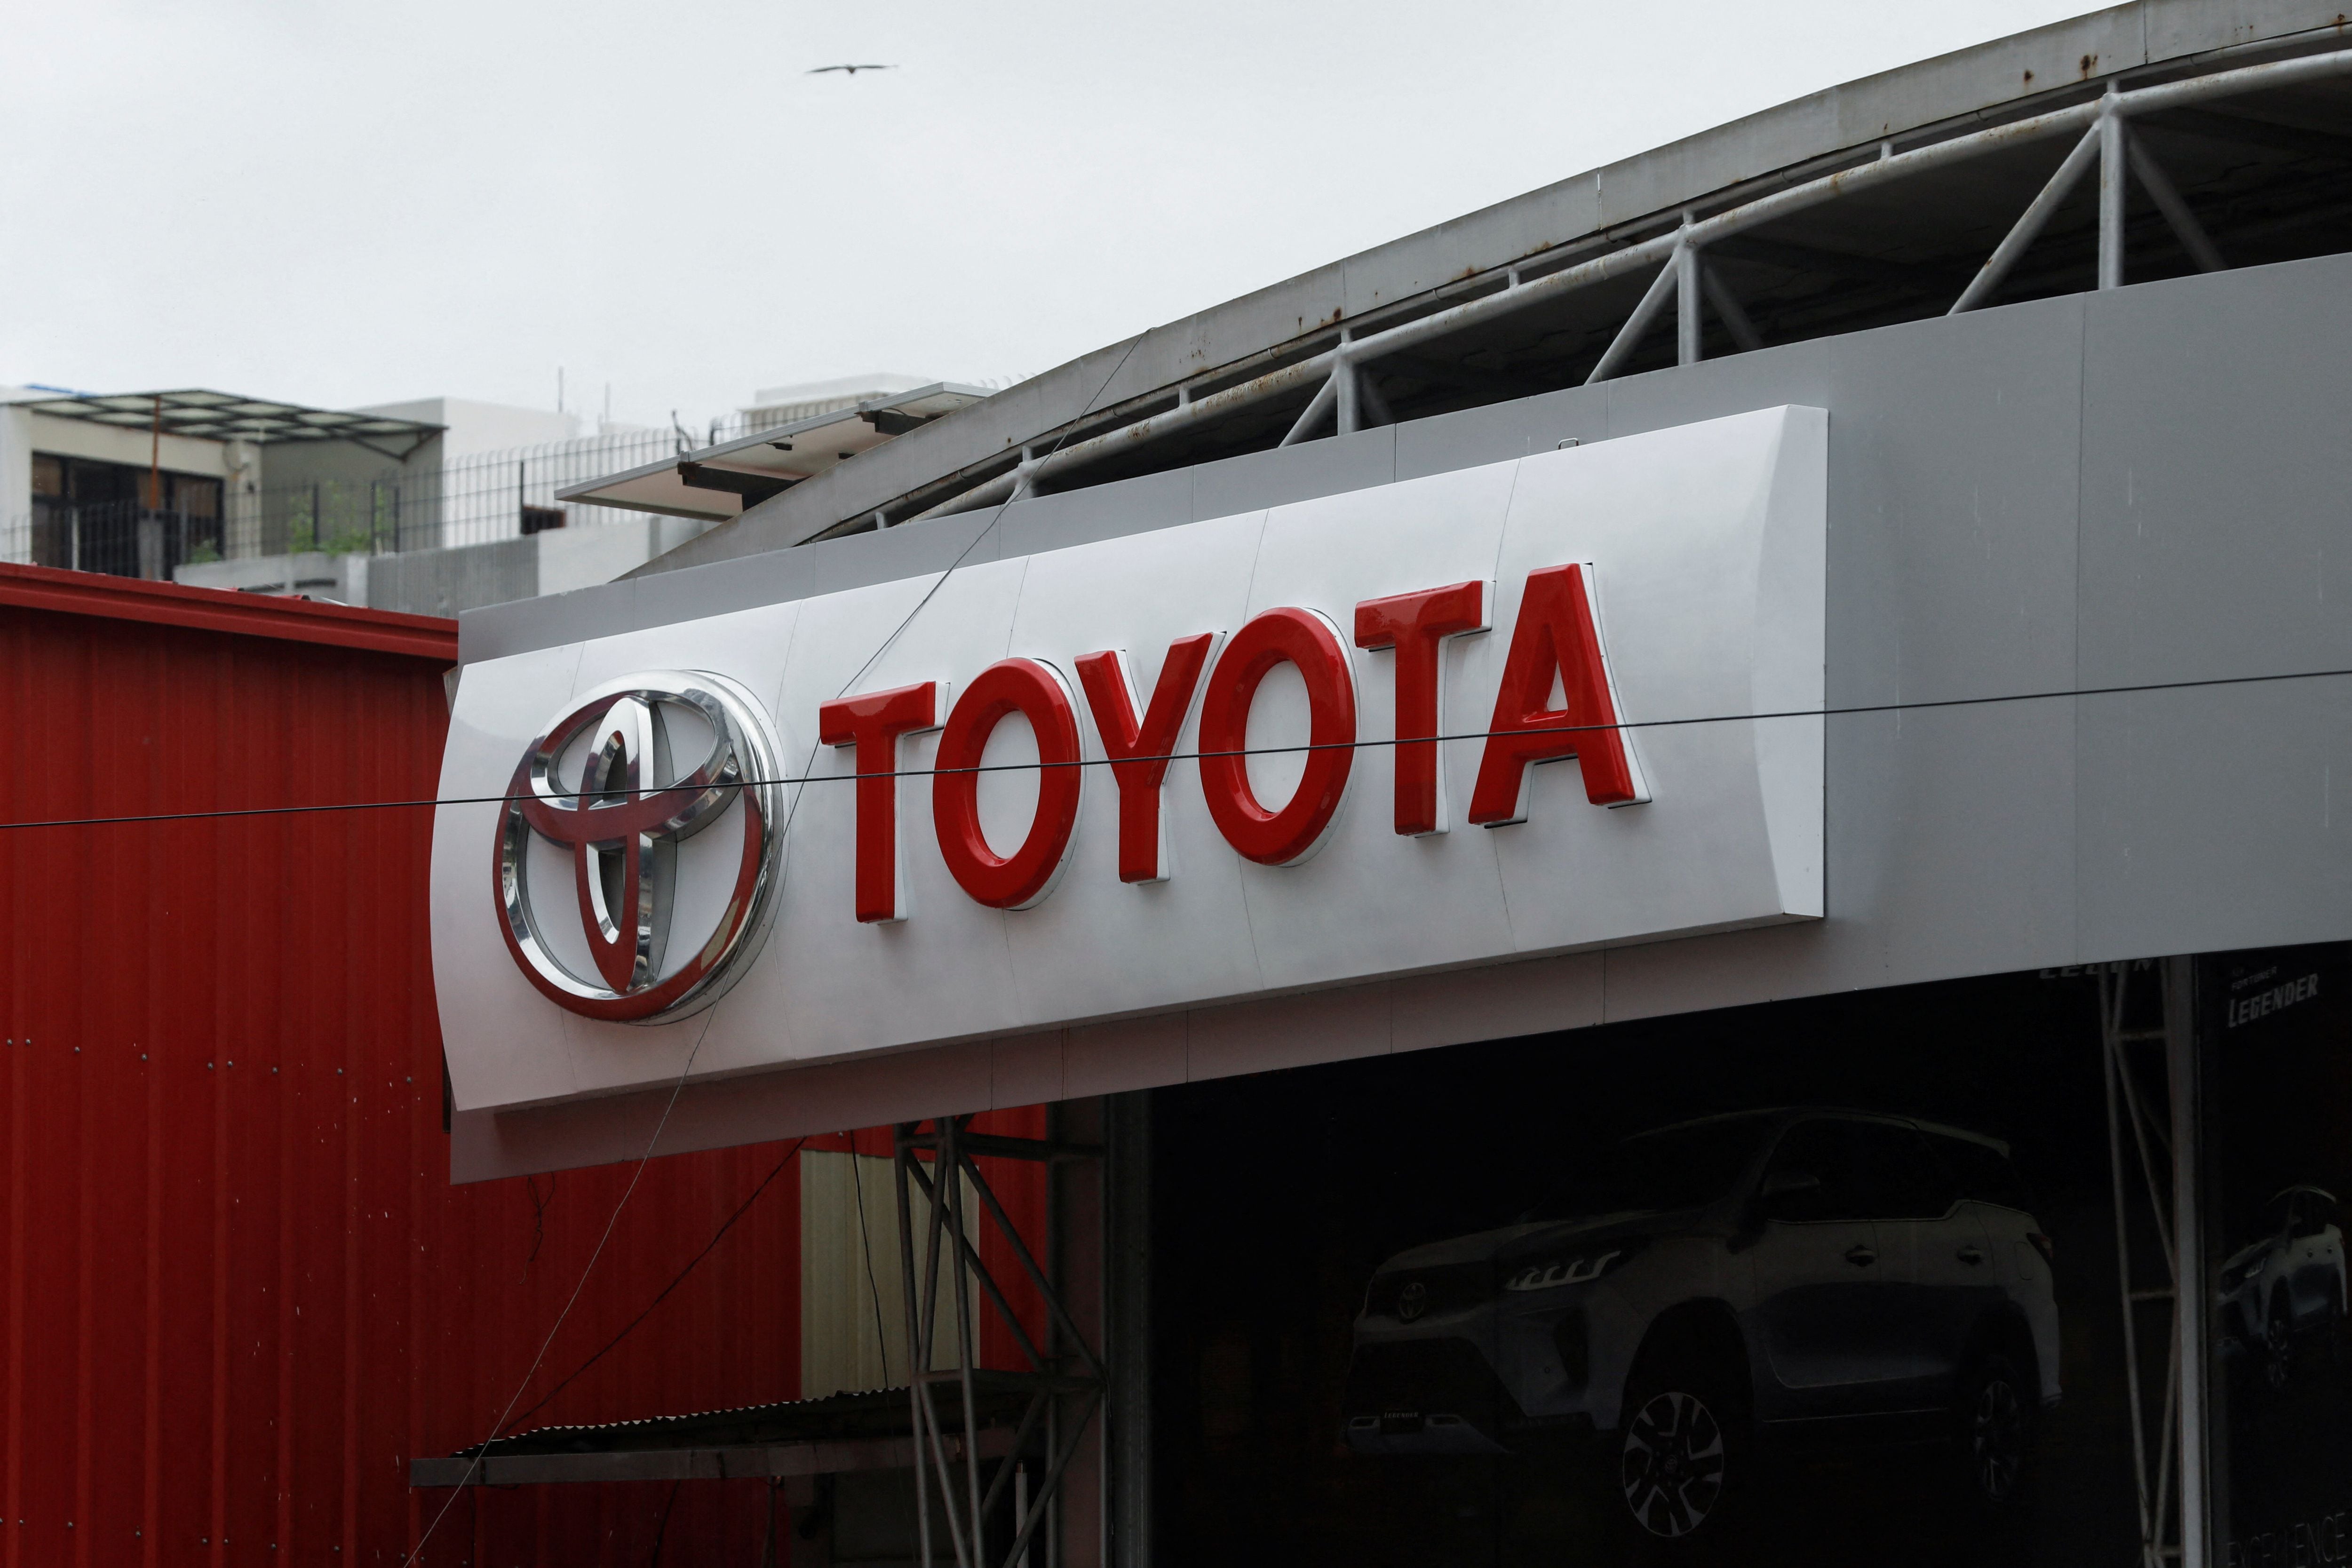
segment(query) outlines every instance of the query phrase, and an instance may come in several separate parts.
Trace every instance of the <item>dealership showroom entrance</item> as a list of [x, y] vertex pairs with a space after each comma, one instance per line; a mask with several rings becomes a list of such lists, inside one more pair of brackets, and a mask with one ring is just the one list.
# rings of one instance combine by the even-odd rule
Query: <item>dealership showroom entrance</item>
[[2195, 963], [2198, 1112], [2176, 1109], [2162, 963], [1999, 976], [1793, 1001], [1166, 1089], [1152, 1095], [1152, 1512], [1161, 1562], [1648, 1562], [1717, 1531], [1727, 1562], [2067, 1563], [2126, 1560], [2148, 1513], [2178, 1510], [2175, 1152], [2194, 1139], [2203, 1163], [2185, 1226], [2204, 1231], [2203, 1328], [2188, 1374], [2209, 1399], [2212, 1523], [2229, 1563], [2340, 1562], [2352, 1460], [2352, 1384], [2338, 1195], [2352, 1178], [2344, 948], [2240, 953]]

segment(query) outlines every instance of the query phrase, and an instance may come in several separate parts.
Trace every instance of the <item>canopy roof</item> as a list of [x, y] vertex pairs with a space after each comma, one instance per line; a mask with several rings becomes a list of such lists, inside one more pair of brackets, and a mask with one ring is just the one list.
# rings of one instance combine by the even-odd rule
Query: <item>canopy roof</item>
[[47, 416], [215, 440], [243, 439], [257, 442], [351, 440], [372, 446], [403, 460], [444, 426], [372, 414], [324, 409], [203, 389], [104, 395], [79, 393], [20, 400], [16, 405]]
[[559, 489], [557, 499], [705, 520], [731, 520], [741, 510], [913, 428], [988, 397], [987, 389], [942, 382], [867, 399], [851, 407], [831, 410], [685, 453], [676, 458]]

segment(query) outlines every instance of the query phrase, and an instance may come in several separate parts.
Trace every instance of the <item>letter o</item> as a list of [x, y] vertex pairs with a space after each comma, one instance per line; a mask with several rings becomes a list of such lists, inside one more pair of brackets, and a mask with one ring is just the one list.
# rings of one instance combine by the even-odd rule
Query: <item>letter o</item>
[[[1079, 733], [1070, 696], [1058, 672], [1038, 661], [1015, 658], [989, 666], [957, 696], [939, 742], [933, 789], [934, 825], [940, 848], [950, 871], [965, 892], [982, 905], [1003, 910], [1028, 909], [1049, 894], [1064, 865], [1076, 820], [1082, 781]], [[981, 828], [977, 797], [979, 768], [988, 740], [1002, 719], [1017, 710], [1026, 719], [1036, 740], [1041, 765], [1036, 808], [1022, 845], [1009, 858], [994, 855]]]
[[[1283, 606], [1255, 616], [1230, 638], [1207, 679], [1200, 721], [1201, 778], [1210, 815], [1229, 844], [1244, 858], [1261, 864], [1282, 867], [1302, 861], [1318, 847], [1337, 814], [1352, 766], [1357, 729], [1356, 694], [1349, 656], [1335, 631], [1322, 616], [1309, 610]], [[1310, 711], [1309, 745], [1304, 773], [1290, 800], [1277, 811], [1265, 810], [1250, 789], [1246, 768], [1247, 722], [1254, 698], [1264, 677], [1284, 660], [1295, 664], [1304, 679]]]

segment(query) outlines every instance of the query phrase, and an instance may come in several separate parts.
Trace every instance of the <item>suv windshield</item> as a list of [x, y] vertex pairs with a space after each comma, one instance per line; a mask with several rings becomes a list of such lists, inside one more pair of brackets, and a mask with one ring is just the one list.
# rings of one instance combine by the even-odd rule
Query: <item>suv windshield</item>
[[1768, 1125], [1762, 1118], [1747, 1117], [1677, 1127], [1638, 1135], [1585, 1155], [1528, 1215], [1529, 1219], [1559, 1220], [1628, 1212], [1664, 1212], [1702, 1206], [1722, 1197], [1756, 1155]]

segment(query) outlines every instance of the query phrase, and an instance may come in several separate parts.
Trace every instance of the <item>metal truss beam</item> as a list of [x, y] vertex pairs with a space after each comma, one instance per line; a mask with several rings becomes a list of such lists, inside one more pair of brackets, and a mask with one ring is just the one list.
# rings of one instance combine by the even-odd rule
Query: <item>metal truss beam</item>
[[[1281, 444], [1301, 441], [1331, 413], [1342, 433], [1357, 428], [1357, 374], [1364, 365], [1655, 268], [1658, 275], [1590, 379], [1601, 381], [1620, 369], [1670, 294], [1678, 300], [1678, 361], [1696, 357], [1696, 314], [1704, 291], [1696, 258], [1706, 247], [1822, 205], [2037, 142], [2069, 136], [2079, 139], [2053, 180], [1966, 289], [1956, 310], [1973, 308], [1991, 293], [2092, 161], [2099, 163], [2102, 184], [2099, 287], [2115, 288], [2123, 279], [2123, 188], [2129, 160], [2123, 122], [2137, 116], [2179, 125], [2181, 115], [2218, 100], [2352, 75], [2352, 40], [2321, 53], [2221, 69], [2126, 90], [2116, 82], [2101, 97], [1896, 152], [1890, 142], [1850, 166], [1696, 217], [1685, 214], [1675, 226], [1531, 278], [1520, 264], [1505, 271], [1502, 288], [1364, 334], [1343, 328], [1332, 345], [1244, 381], [1197, 396], [1180, 387], [1173, 405], [1054, 448], [1015, 471], [985, 479], [919, 514], [927, 519], [1005, 501], [1021, 490], [1174, 433], [1312, 388], [1312, 396]], [[2212, 115], [2267, 133], [2280, 129], [2234, 116]]]
[[2227, 111], [2194, 109], [2183, 109], [2147, 115], [2143, 121], [2152, 129], [2231, 146], [2352, 163], [2352, 136], [2286, 125]]
[[[2200, 1155], [2189, 959], [2107, 964], [2098, 977], [2116, 1247], [2142, 1568], [2205, 1563], [2205, 1523], [2202, 1268], [2197, 1191]], [[2164, 1373], [2160, 1414], [2151, 1430], [2143, 1355], [2144, 1332], [2162, 1336]], [[2135, 1258], [2133, 1238], [2145, 1226], [2158, 1239], [2156, 1259]]]

